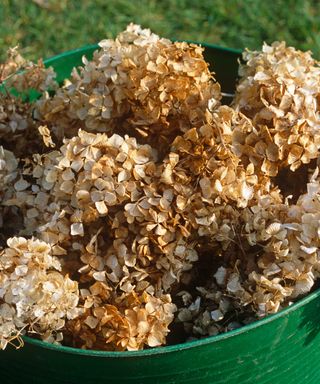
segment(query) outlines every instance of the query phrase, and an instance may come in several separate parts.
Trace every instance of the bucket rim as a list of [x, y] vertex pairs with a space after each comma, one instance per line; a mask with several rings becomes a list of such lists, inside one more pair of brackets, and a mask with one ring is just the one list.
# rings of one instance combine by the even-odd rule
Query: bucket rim
[[277, 313], [269, 315], [262, 319], [259, 319], [251, 323], [230, 331], [216, 335], [206, 337], [202, 339], [195, 340], [168, 346], [162, 346], [154, 348], [136, 351], [112, 351], [88, 350], [77, 348], [48, 343], [44, 341], [32, 338], [27, 336], [23, 336], [24, 343], [33, 345], [33, 346], [60, 352], [82, 356], [108, 358], [122, 358], [154, 356], [188, 350], [194, 348], [216, 343], [239, 335], [244, 334], [268, 324], [279, 319], [284, 318], [300, 308], [313, 301], [320, 298], [320, 289], [317, 290], [282, 310]]

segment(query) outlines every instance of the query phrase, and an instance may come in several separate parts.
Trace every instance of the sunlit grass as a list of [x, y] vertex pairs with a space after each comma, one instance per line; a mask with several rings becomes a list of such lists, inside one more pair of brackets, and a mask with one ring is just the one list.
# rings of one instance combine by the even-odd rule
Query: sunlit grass
[[202, 0], [198, 2], [187, 0], [139, 0], [98, 0], [94, 1], [68, 0], [42, 0], [48, 7], [42, 7], [30, 0], [0, 0], [0, 56], [3, 56], [8, 47], [19, 44], [28, 58], [48, 57], [63, 51], [95, 42], [106, 37], [113, 37], [132, 21], [150, 28], [164, 37], [208, 42], [236, 48], [259, 48], [263, 41], [285, 40], [290, 44], [304, 50], [309, 49], [313, 50], [315, 56], [320, 58], [320, 2], [313, 0], [273, 0], [272, 3], [258, 0]]

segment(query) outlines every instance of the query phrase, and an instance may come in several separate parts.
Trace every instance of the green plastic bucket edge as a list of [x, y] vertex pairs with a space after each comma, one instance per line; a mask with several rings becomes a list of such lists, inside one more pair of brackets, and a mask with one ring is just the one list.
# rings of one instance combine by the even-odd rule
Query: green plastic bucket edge
[[275, 320], [286, 316], [314, 300], [320, 298], [320, 288], [318, 290], [308, 295], [304, 298], [291, 305], [275, 314], [270, 315], [262, 319], [234, 330], [214, 336], [210, 336], [205, 338], [174, 345], [136, 351], [105, 351], [87, 350], [53, 344], [52, 344], [25, 336], [23, 338], [25, 342], [42, 348], [54, 350], [59, 352], [75, 354], [85, 356], [108, 357], [117, 357], [119, 358], [124, 357], [151, 356], [186, 350], [196, 347], [202, 346], [215, 343], [225, 339], [235, 337], [242, 334], [247, 333], [257, 328], [272, 322]]

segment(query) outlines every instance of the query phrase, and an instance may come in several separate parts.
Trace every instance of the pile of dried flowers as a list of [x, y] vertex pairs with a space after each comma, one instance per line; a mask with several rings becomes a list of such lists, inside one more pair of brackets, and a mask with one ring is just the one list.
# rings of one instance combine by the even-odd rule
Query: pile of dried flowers
[[[50, 342], [83, 348], [106, 350], [134, 350], [166, 344], [170, 325], [180, 323], [184, 333], [180, 338], [198, 338], [230, 330], [284, 308], [296, 298], [310, 291], [320, 272], [318, 252], [320, 245], [320, 182], [317, 165], [320, 147], [320, 120], [318, 104], [320, 96], [320, 68], [309, 52], [304, 53], [279, 43], [264, 45], [261, 52], [244, 52], [239, 81], [232, 106], [221, 105], [220, 88], [203, 57], [203, 49], [193, 44], [173, 43], [131, 23], [115, 40], [103, 40], [91, 60], [83, 59], [83, 66], [73, 70], [71, 77], [61, 87], [56, 83], [54, 71], [41, 63], [27, 63], [14, 48], [9, 51], [7, 61], [0, 66], [0, 81], [4, 83], [0, 99], [0, 347], [22, 343], [21, 335], [28, 334]], [[33, 102], [27, 99], [30, 89], [40, 92], [39, 98]], [[20, 94], [10, 92], [12, 87]]]

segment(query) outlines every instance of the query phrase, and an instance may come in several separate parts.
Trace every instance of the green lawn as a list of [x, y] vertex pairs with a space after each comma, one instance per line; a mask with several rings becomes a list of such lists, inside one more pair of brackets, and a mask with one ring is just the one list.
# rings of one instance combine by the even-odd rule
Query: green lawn
[[[4, 55], [7, 48], [19, 44], [27, 58], [49, 57], [59, 52], [95, 42], [106, 37], [113, 37], [132, 21], [142, 25], [165, 37], [208, 42], [236, 48], [259, 48], [263, 41], [285, 40], [290, 44], [304, 50], [312, 49], [316, 57], [320, 58], [320, 0], [273, 0], [272, 2], [256, 0], [201, 0], [197, 2], [189, 0], [95, 0], [0, 0], [0, 57]], [[39, 7], [38, 2], [42, 3]]]

